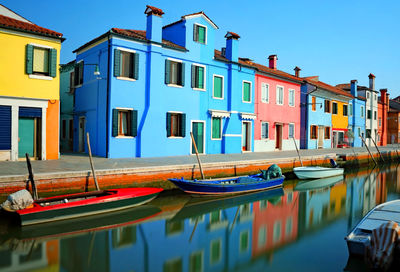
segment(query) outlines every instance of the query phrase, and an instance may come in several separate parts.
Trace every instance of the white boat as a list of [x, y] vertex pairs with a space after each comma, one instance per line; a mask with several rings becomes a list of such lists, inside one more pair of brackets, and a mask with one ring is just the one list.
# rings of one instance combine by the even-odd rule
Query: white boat
[[293, 170], [296, 176], [300, 179], [310, 179], [325, 178], [334, 176], [343, 175], [345, 169], [341, 168], [331, 168], [327, 167], [311, 166], [306, 166], [304, 167], [297, 167], [293, 168]]
[[296, 185], [294, 189], [296, 191], [304, 191], [315, 190], [324, 188], [332, 186], [339, 182], [343, 181], [343, 176], [333, 176], [333, 177], [311, 180], [299, 181]]
[[366, 252], [367, 245], [370, 245], [372, 232], [373, 230], [378, 228], [384, 224], [393, 221], [399, 224], [400, 222], [400, 200], [395, 200], [388, 202], [384, 203], [377, 206], [369, 212], [367, 214], [347, 236], [345, 237], [350, 255], [359, 255], [363, 256]]

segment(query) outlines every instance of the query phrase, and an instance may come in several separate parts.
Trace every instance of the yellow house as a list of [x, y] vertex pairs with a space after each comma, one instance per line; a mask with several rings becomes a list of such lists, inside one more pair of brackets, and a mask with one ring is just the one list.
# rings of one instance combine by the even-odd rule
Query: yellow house
[[0, 160], [17, 160], [25, 157], [25, 153], [36, 159], [58, 159], [59, 155], [59, 74], [58, 68], [61, 44], [64, 39], [62, 34], [39, 26], [1, 5], [0, 6], [0, 138]]
[[350, 112], [349, 105], [348, 101], [345, 102], [340, 100], [332, 100], [332, 147], [338, 147], [342, 146], [345, 142], [345, 138], [348, 130], [348, 124]]

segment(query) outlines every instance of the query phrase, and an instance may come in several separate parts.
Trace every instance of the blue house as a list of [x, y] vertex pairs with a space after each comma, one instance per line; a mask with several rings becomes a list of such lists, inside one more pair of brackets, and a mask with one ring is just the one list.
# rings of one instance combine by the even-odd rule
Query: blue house
[[145, 12], [147, 19], [146, 31], [114, 28], [76, 49], [75, 86], [75, 112], [74, 127], [78, 128], [74, 140], [74, 151], [85, 151], [85, 133], [90, 132], [92, 151], [97, 156], [114, 158], [186, 155], [195, 153], [190, 134], [193, 134], [199, 153], [205, 154], [226, 153], [236, 153], [253, 150], [254, 90], [254, 69], [239, 62], [238, 55], [239, 36], [231, 31], [226, 34], [226, 46], [221, 52], [214, 49], [214, 37], [218, 27], [202, 12], [182, 16], [181, 20], [162, 27], [163, 10], [147, 5]]

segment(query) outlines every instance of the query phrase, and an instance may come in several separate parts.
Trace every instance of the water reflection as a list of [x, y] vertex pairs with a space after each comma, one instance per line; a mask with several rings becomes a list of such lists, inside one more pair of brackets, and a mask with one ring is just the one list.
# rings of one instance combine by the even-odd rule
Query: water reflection
[[398, 197], [400, 190], [399, 176], [400, 172], [396, 165], [383, 169], [362, 170], [339, 177], [316, 181], [298, 181], [285, 183], [284, 190], [280, 189], [224, 198], [191, 197], [182, 193], [161, 196], [146, 206], [142, 206], [132, 210], [93, 219], [54, 225], [23, 229], [2, 227], [0, 258], [0, 271], [54, 270], [59, 271], [172, 271], [279, 270], [343, 270], [347, 262], [347, 250], [343, 238], [369, 210], [378, 204]]

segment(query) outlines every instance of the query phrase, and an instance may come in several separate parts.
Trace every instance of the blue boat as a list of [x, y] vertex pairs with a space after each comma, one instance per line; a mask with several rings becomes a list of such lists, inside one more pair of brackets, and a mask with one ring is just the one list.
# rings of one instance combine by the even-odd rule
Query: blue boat
[[[267, 170], [261, 170], [261, 173], [242, 177], [235, 177], [215, 179], [193, 180], [185, 180], [184, 178], [178, 179], [168, 179], [172, 182], [180, 189], [187, 193], [194, 194], [214, 195], [235, 194], [264, 190], [281, 187], [285, 178], [281, 173], [280, 168], [274, 164]], [[273, 167], [274, 172], [270, 171]], [[276, 168], [279, 168], [278, 172]]]

